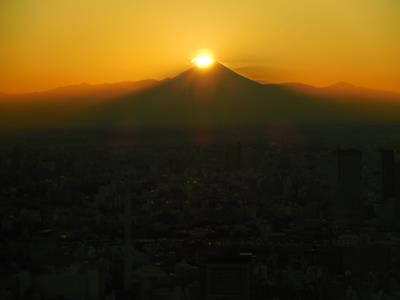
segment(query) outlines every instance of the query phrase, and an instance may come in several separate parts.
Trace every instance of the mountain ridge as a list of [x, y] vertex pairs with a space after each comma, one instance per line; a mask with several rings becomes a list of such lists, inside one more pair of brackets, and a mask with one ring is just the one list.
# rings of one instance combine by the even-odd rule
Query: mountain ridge
[[[352, 85], [342, 84], [321, 88], [300, 84], [262, 84], [243, 76], [219, 63], [207, 69], [191, 68], [180, 73], [174, 77], [160, 81], [153, 80], [141, 81], [135, 84], [123, 83], [117, 88], [113, 85], [79, 85], [51, 91], [46, 95], [63, 94], [66, 89], [69, 93], [55, 101], [49, 95], [40, 105], [33, 101], [29, 102], [20, 101], [10, 102], [0, 101], [2, 124], [7, 127], [22, 126], [26, 128], [30, 126], [113, 126], [123, 124], [139, 128], [154, 127], [180, 127], [184, 128], [207, 127], [262, 126], [269, 123], [284, 123], [301, 124], [305, 123], [326, 124], [353, 122], [353, 123], [390, 122], [400, 123], [400, 95], [389, 94], [388, 99], [383, 99], [387, 94], [369, 92], [370, 96]], [[83, 89], [91, 91], [86, 94], [79, 92]], [[38, 93], [35, 97], [40, 98], [42, 94]], [[117, 92], [113, 91], [113, 86]]]
[[[174, 79], [186, 72], [193, 71], [199, 68], [195, 67], [191, 67], [185, 71], [180, 73], [175, 76], [166, 78], [159, 80], [150, 78], [132, 81], [126, 80], [127, 81], [96, 83], [96, 84], [84, 82], [75, 84], [64, 85], [52, 88], [23, 93], [13, 92], [12, 93], [8, 92], [0, 91], [0, 97], [21, 97], [25, 96], [27, 97], [44, 93], [50, 93], [58, 91], [62, 91], [72, 89], [76, 89], [80, 87], [96, 88], [99, 87], [109, 87], [125, 85], [127, 86], [131, 85], [135, 85], [139, 83], [152, 83], [154, 84], [163, 82]], [[257, 81], [240, 74], [233, 69], [232, 70], [220, 63], [216, 63], [227, 69], [232, 71], [239, 76], [262, 85], [274, 85], [294, 87], [301, 87], [321, 90], [322, 89], [328, 89], [328, 90], [336, 88], [350, 87], [354, 89], [363, 90], [370, 92], [377, 92], [400, 96], [400, 92], [398, 91], [370, 88], [363, 86], [358, 86], [348, 82], [342, 81], [338, 81], [328, 85], [318, 87], [314, 85], [300, 82], [288, 82], [270, 83], [262, 81], [262, 82]]]

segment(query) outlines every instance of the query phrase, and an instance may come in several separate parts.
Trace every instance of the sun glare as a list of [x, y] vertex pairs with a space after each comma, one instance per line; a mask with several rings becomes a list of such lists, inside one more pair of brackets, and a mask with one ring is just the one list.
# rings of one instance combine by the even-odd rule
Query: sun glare
[[208, 55], [200, 55], [193, 58], [192, 63], [196, 65], [199, 68], [207, 68], [211, 66], [214, 62], [214, 60], [212, 56], [207, 54]]

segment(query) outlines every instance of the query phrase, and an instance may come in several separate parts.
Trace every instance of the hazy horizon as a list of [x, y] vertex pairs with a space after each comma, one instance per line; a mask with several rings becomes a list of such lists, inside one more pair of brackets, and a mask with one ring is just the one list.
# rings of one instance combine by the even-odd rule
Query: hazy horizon
[[[85, 81], [56, 86], [52, 86], [44, 89], [40, 89], [16, 92], [9, 92], [0, 90], [0, 94], [7, 95], [16, 95], [31, 94], [47, 92], [60, 89], [64, 89], [82, 86], [92, 86], [90, 87], [101, 86], [127, 84], [131, 84], [149, 81], [162, 82], [160, 81], [171, 79], [188, 70], [196, 67], [192, 65], [188, 65], [186, 69], [167, 77], [161, 78], [143, 78], [135, 80], [125, 80], [113, 82], [103, 82], [105, 81], [93, 82]], [[355, 88], [366, 89], [366, 90], [371, 89], [371, 91], [393, 93], [399, 94], [400, 90], [391, 90], [387, 89], [373, 88], [366, 86], [360, 86], [350, 82], [339, 80], [331, 82], [326, 84], [320, 85], [298, 81], [274, 81], [270, 82], [256, 79], [243, 73], [240, 69], [230, 68], [230, 69], [247, 78], [257, 82], [264, 85], [272, 84], [283, 85], [291, 84], [296, 85], [296, 84], [309, 86], [317, 89], [322, 88], [327, 88], [334, 87], [337, 85], [347, 85]]]

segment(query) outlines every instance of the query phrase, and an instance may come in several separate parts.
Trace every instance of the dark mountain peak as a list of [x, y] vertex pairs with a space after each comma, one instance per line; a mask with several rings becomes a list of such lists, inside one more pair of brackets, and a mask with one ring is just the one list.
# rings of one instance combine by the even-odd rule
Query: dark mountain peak
[[178, 84], [183, 86], [187, 85], [210, 84], [215, 85], [226, 84], [233, 85], [231, 84], [248, 85], [261, 85], [261, 84], [245, 77], [241, 75], [229, 68], [219, 62], [215, 62], [213, 65], [207, 68], [203, 68], [193, 67], [181, 73], [175, 77], [170, 80], [169, 83]]

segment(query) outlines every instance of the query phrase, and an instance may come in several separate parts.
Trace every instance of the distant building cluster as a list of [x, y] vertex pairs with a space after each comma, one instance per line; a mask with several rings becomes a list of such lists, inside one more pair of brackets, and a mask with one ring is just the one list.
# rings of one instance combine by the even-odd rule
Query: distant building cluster
[[0, 299], [81, 300], [160, 299], [192, 300], [251, 299], [333, 299], [400, 299], [400, 167], [395, 148], [376, 149], [367, 145], [354, 148], [337, 149], [336, 145], [308, 147], [287, 147], [270, 143], [230, 142], [199, 146], [169, 143], [161, 146], [143, 145], [112, 139], [106, 141], [78, 136], [61, 142], [44, 137], [0, 148]]

